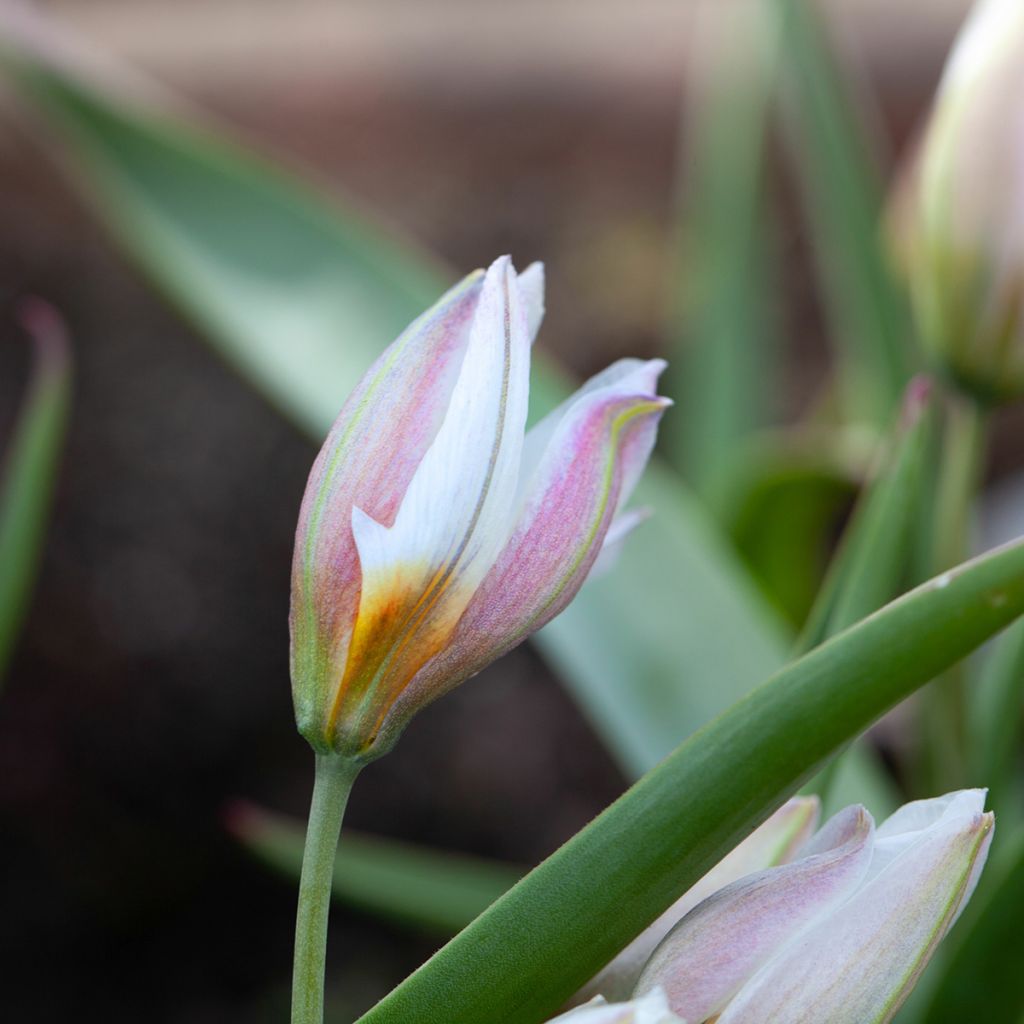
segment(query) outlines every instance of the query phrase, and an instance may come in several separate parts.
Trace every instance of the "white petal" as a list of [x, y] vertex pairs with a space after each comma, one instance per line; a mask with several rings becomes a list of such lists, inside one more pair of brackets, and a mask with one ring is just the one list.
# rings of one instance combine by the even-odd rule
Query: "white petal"
[[625, 998], [633, 991], [644, 965], [663, 938], [692, 909], [719, 890], [749, 874], [789, 862], [801, 849], [816, 826], [820, 809], [818, 797], [797, 797], [789, 800], [731, 851], [648, 928], [626, 947], [581, 990], [577, 998], [584, 999], [599, 991], [613, 998]]
[[902, 806], [877, 828], [873, 855], [868, 877], [875, 875], [885, 868], [889, 863], [927, 835], [944, 821], [982, 814], [987, 791], [983, 789], [972, 789], [952, 792], [941, 797], [910, 802]]
[[600, 995], [583, 1006], [578, 1007], [550, 1021], [549, 1024], [627, 1024], [687, 1024], [670, 1010], [665, 994], [660, 988], [656, 988], [646, 995], [625, 1003], [608, 1004]]
[[531, 343], [535, 341], [545, 313], [544, 293], [545, 289], [545, 274], [543, 262], [533, 262], [518, 277], [520, 291], [525, 311], [528, 332]]
[[870, 862], [873, 822], [863, 807], [850, 807], [839, 813], [819, 833], [817, 846], [807, 855], [790, 864], [749, 875], [717, 892], [684, 917], [655, 950], [637, 984], [638, 994], [657, 984], [665, 988], [674, 1011], [700, 1022], [721, 1012], [777, 952], [815, 922], [829, 916], [856, 891]]
[[719, 1024], [798, 1024], [814, 1019], [836, 1024], [884, 1024], [893, 1018], [940, 941], [957, 917], [972, 892], [985, 859], [993, 830], [992, 815], [973, 813], [940, 816], [936, 823], [918, 832], [919, 839], [893, 859], [838, 910], [807, 930], [772, 960], [743, 988], [721, 1016]]
[[363, 576], [363, 601], [374, 603], [399, 571], [414, 590], [418, 579], [424, 590], [439, 585], [452, 592], [452, 583], [466, 601], [509, 536], [512, 522], [511, 512], [519, 474], [528, 399], [529, 346], [525, 310], [510, 261], [505, 256], [493, 263], [485, 278], [461, 369], [442, 425], [409, 484], [392, 527], [385, 527], [353, 509], [353, 529]]

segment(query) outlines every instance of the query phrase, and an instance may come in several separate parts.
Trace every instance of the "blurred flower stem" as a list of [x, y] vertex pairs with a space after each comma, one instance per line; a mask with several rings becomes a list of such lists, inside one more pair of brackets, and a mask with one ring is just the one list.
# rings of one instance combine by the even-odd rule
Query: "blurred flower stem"
[[[946, 422], [940, 459], [934, 527], [934, 570], [939, 573], [968, 558], [971, 546], [972, 513], [983, 471], [983, 460], [988, 419], [987, 408], [966, 391], [951, 391], [948, 397]], [[962, 663], [954, 666], [938, 678], [926, 697], [922, 773], [931, 790], [962, 785], [967, 774], [966, 733], [967, 708], [965, 667]]]
[[324, 982], [328, 925], [333, 869], [342, 821], [351, 788], [361, 766], [333, 753], [317, 753], [315, 781], [308, 823], [299, 891], [294, 957], [291, 1024], [323, 1024]]

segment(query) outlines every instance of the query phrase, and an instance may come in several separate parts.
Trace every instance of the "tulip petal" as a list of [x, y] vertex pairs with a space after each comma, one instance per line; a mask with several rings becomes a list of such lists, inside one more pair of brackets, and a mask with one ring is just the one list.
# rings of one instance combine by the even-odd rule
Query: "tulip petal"
[[982, 814], [987, 791], [983, 789], [972, 789], [953, 792], [936, 798], [914, 801], [903, 805], [881, 824], [876, 830], [876, 838], [868, 877], [874, 876], [911, 846], [929, 835], [928, 831], [944, 819]]
[[416, 470], [440, 428], [462, 364], [484, 276], [480, 271], [468, 276], [423, 314], [380, 356], [345, 403], [312, 468], [300, 511], [292, 573], [291, 646], [293, 690], [299, 729], [317, 747], [324, 745], [323, 720], [330, 694], [342, 675], [359, 599], [360, 579], [358, 556], [349, 523], [353, 504], [380, 522], [391, 522]]
[[513, 647], [560, 612], [577, 592], [598, 554], [614, 515], [638, 478], [653, 446], [657, 423], [669, 401], [654, 395], [654, 384], [665, 363], [656, 360], [638, 365], [612, 385], [583, 390], [551, 429], [549, 441], [522, 494], [514, 532], [468, 605], [447, 647], [425, 667], [394, 703], [396, 720], [446, 692]]
[[[384, 525], [357, 506], [352, 509], [352, 529], [360, 559], [362, 586], [346, 669], [328, 719], [328, 730], [350, 730], [359, 755], [367, 753], [392, 703], [421, 665], [443, 648], [463, 611], [510, 535], [527, 412], [530, 343], [525, 310], [512, 264], [505, 256], [489, 268], [480, 293], [462, 365], [441, 426], [412, 477], [392, 525]], [[334, 749], [347, 750], [349, 745], [338, 733]], [[365, 710], [375, 721], [363, 720]]]
[[518, 277], [519, 288], [525, 311], [528, 332], [531, 342], [535, 340], [545, 313], [544, 297], [545, 287], [545, 275], [543, 262], [533, 262]]
[[612, 999], [625, 999], [633, 990], [644, 966], [657, 946], [670, 930], [691, 910], [723, 887], [749, 874], [789, 862], [805, 844], [816, 826], [821, 804], [816, 796], [791, 798], [727, 855], [647, 929], [643, 932], [581, 990], [577, 998], [583, 1000], [599, 992]]
[[885, 1024], [895, 1015], [941, 940], [969, 898], [985, 860], [994, 829], [993, 815], [972, 811], [963, 814], [951, 804], [934, 824], [916, 832], [916, 839], [863, 886], [856, 895], [825, 920], [818, 922], [787, 946], [748, 983], [721, 1016], [719, 1024], [795, 1024], [810, 1020], [826, 1020], [833, 1024]]
[[785, 943], [843, 903], [859, 886], [869, 865], [874, 828], [870, 815], [861, 807], [849, 807], [835, 816], [808, 845], [812, 852], [794, 863], [750, 875], [720, 890], [689, 913], [667, 936], [647, 963], [636, 988], [640, 994], [659, 984], [665, 988], [673, 1012], [700, 1022], [720, 1012]]
[[644, 996], [627, 1002], [609, 1004], [600, 995], [585, 1005], [576, 1008], [548, 1022], [548, 1024], [618, 1024], [686, 1024], [670, 1010], [664, 991], [656, 988]]

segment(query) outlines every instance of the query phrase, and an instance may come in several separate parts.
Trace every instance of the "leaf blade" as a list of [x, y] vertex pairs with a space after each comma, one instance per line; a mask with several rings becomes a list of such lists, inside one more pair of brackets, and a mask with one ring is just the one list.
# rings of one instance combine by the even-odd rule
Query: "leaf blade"
[[[346, 830], [340, 841], [333, 874], [332, 895], [335, 900], [400, 924], [436, 934], [450, 935], [466, 925], [518, 881], [525, 871], [515, 866], [409, 844]], [[226, 819], [229, 830], [258, 860], [292, 880], [298, 880], [303, 857], [304, 829], [302, 823], [243, 802], [230, 808]]]
[[49, 307], [35, 300], [25, 308], [24, 320], [36, 346], [35, 361], [31, 382], [6, 455], [0, 487], [0, 615], [0, 679], [7, 665], [27, 607], [41, 552], [52, 494], [63, 444], [70, 401], [71, 369], [70, 353], [63, 326]]

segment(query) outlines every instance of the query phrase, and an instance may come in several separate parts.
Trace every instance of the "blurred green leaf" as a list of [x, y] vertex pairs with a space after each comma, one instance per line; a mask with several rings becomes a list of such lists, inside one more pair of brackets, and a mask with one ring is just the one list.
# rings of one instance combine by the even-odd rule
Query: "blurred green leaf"
[[24, 306], [22, 319], [36, 346], [32, 380], [5, 455], [0, 487], [0, 679], [7, 667], [31, 594], [48, 518], [50, 501], [63, 444], [70, 395], [71, 361], [64, 328], [54, 311], [35, 299]]
[[602, 814], [532, 872], [362, 1018], [359, 1024], [395, 1024], [412, 1020], [426, 1024], [536, 1024], [549, 1015], [813, 773], [840, 747], [894, 705], [1024, 612], [1024, 541], [983, 557], [922, 586], [793, 663], [689, 739]]
[[[323, 437], [346, 395], [378, 352], [444, 288], [442, 275], [413, 251], [384, 236], [368, 220], [179, 114], [141, 102], [146, 92], [125, 81], [115, 93], [72, 67], [66, 39], [60, 47], [38, 43], [51, 30], [47, 24], [28, 35], [1, 8], [0, 51], [21, 95], [36, 105], [64, 142], [68, 169], [93, 209], [125, 250], [212, 340], [219, 352], [316, 439]], [[628, 772], [643, 769], [784, 660], [785, 634], [750, 586], [734, 557], [673, 474], [655, 465], [637, 493], [637, 503], [652, 505], [656, 513], [626, 544], [620, 564], [605, 580], [594, 582], [540, 641]], [[560, 390], [556, 374], [538, 359], [533, 396], [550, 403]]]
[[768, 313], [771, 277], [762, 201], [766, 134], [776, 59], [775, 36], [760, 4], [705, 5], [697, 7], [692, 73], [685, 88], [688, 101], [680, 166], [681, 196], [676, 234], [677, 257], [672, 289], [670, 392], [679, 398], [678, 411], [664, 424], [665, 441], [689, 483], [705, 497], [746, 436], [766, 423], [774, 396], [771, 317]]
[[[895, 427], [885, 441], [880, 464], [855, 509], [797, 645], [797, 652], [804, 653], [874, 612], [900, 591], [912, 572], [914, 530], [924, 482], [927, 458], [935, 427], [935, 404], [931, 382], [923, 378], [911, 382]], [[834, 761], [811, 787], [821, 793], [828, 813], [856, 801], [891, 812], [899, 802], [892, 782], [867, 742], [859, 741]]]
[[949, 941], [955, 942], [922, 1020], [927, 1024], [955, 1024], [982, 1019], [993, 1024], [1016, 1024], [1024, 1018], [1024, 988], [1021, 977], [1021, 967], [1024, 962], [1024, 929], [1020, 926], [1024, 911], [1024, 833], [1019, 832], [999, 851], [999, 818], [993, 851], [972, 901]]
[[714, 504], [735, 545], [768, 600], [797, 628], [804, 621], [822, 583], [837, 532], [857, 490], [859, 466], [828, 437], [821, 441], [806, 437], [781, 435], [756, 439], [734, 463], [731, 472], [722, 478]]
[[[1009, 791], [1018, 794], [1020, 759], [1024, 745], [1021, 741], [1024, 722], [1024, 624], [1016, 624], [996, 641], [977, 682], [977, 693], [969, 703], [972, 764], [972, 775], [977, 784], [992, 788], [997, 810], [1002, 806], [1002, 798]], [[1024, 814], [1024, 806], [1020, 806], [1017, 815]]]
[[[346, 830], [340, 842], [334, 872], [333, 897], [341, 902], [403, 924], [448, 936], [466, 925], [519, 880], [526, 870], [465, 855], [431, 849]], [[229, 809], [228, 829], [261, 860], [290, 879], [298, 879], [301, 868], [305, 833], [304, 824], [244, 802]]]
[[847, 416], [885, 429], [916, 362], [907, 300], [893, 279], [879, 240], [884, 195], [881, 177], [873, 158], [874, 149], [865, 130], [866, 117], [856, 101], [864, 97], [856, 92], [828, 41], [819, 6], [799, 0], [774, 0], [780, 15], [783, 59], [794, 122], [798, 162], [814, 235], [814, 249], [825, 283]]
[[873, 479], [858, 502], [797, 645], [799, 652], [808, 650], [868, 615], [896, 594], [909, 575], [912, 540], [921, 491], [926, 480], [926, 461], [935, 426], [934, 403], [931, 384], [924, 377], [911, 385], [896, 426], [883, 443], [882, 457]]

